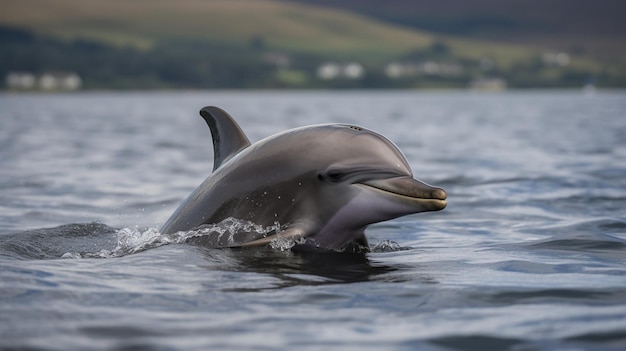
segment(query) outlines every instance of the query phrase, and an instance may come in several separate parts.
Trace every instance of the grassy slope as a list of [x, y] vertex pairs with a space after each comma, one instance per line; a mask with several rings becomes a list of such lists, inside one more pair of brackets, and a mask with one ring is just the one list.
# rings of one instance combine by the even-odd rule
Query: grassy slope
[[0, 13], [0, 23], [16, 25], [34, 29], [39, 32], [69, 38], [83, 37], [111, 42], [115, 44], [148, 47], [163, 39], [181, 39], [221, 41], [245, 45], [255, 36], [263, 37], [269, 45], [291, 49], [324, 53], [334, 51], [347, 52], [390, 51], [396, 53], [410, 47], [428, 45], [431, 39], [428, 35], [408, 30], [383, 25], [346, 12], [333, 11], [295, 4], [288, 4], [265, 0], [224, 0], [220, 1], [184, 0], [171, 1], [167, 0], [53, 0], [0, 0], [0, 6], [5, 10]]
[[584, 51], [590, 56], [613, 61], [626, 57], [626, 48], [623, 44], [626, 39], [626, 2], [622, 0], [474, 0], [390, 0], [383, 2], [379, 0], [288, 0], [300, 3], [314, 3], [318, 5], [338, 8], [363, 14], [392, 23], [403, 23], [411, 27], [443, 33], [454, 33], [465, 38], [489, 38], [497, 41], [530, 45], [555, 50]]
[[[273, 0], [176, 0], [4, 0], [0, 0], [0, 24], [16, 26], [34, 30], [39, 33], [70, 39], [83, 38], [147, 49], [163, 40], [191, 40], [229, 43], [235, 45], [249, 45], [251, 38], [260, 37], [271, 48], [318, 54], [336, 58], [350, 58], [373, 62], [387, 60], [417, 49], [422, 49], [431, 45], [435, 39], [431, 34], [408, 28], [384, 24], [350, 12], [294, 3], [281, 2]], [[525, 47], [437, 36], [446, 42], [457, 57], [476, 58], [488, 55], [505, 66], [516, 60], [527, 60], [533, 53]]]

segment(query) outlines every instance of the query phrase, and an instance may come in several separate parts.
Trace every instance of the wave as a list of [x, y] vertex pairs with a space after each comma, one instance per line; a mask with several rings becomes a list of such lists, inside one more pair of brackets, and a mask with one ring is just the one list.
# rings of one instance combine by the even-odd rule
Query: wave
[[[193, 243], [208, 247], [224, 247], [233, 246], [243, 242], [259, 239], [276, 233], [283, 229], [278, 221], [270, 226], [261, 226], [248, 221], [229, 218], [217, 224], [205, 225], [190, 231], [183, 231], [171, 234], [160, 233], [157, 228], [126, 228], [116, 229], [101, 223], [77, 223], [62, 225], [57, 227], [32, 230], [2, 236], [0, 246], [0, 256], [22, 259], [86, 258], [114, 258], [136, 253], [168, 244]], [[286, 250], [295, 245], [295, 241], [284, 239], [271, 242], [272, 249]]]
[[622, 237], [623, 231], [626, 227], [626, 223], [621, 220], [609, 218], [586, 220], [585, 219], [572, 223], [553, 225], [536, 228], [531, 232], [538, 233], [552, 233], [551, 237], [527, 244], [532, 248], [541, 249], [573, 251], [577, 251], [589, 253], [596, 253], [600, 252], [609, 253], [614, 253], [622, 255], [626, 249], [626, 240]]
[[[140, 228], [113, 228], [101, 223], [77, 223], [62, 225], [57, 227], [32, 230], [2, 236], [0, 244], [0, 256], [22, 259], [43, 259], [110, 258], [121, 257], [166, 245], [187, 243], [209, 248], [223, 248], [236, 246], [242, 243], [274, 235], [286, 228], [277, 222], [269, 226], [262, 226], [249, 221], [228, 218], [219, 223], [204, 225], [192, 230], [166, 234], [160, 232], [156, 227]], [[279, 236], [268, 244], [271, 249], [281, 251], [291, 250], [295, 245], [303, 243], [304, 239], [292, 238], [284, 238]], [[411, 249], [389, 240], [382, 240], [368, 250], [375, 253], [400, 251]]]

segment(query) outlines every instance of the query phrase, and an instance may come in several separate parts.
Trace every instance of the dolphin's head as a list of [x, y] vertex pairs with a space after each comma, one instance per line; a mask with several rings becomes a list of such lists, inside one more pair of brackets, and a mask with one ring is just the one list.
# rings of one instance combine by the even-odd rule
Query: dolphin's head
[[[350, 125], [326, 125], [306, 128], [299, 137], [303, 147], [298, 162], [307, 165], [303, 166], [311, 171], [306, 174], [310, 186], [309, 193], [304, 201], [308, 219], [313, 211], [317, 214], [316, 221], [306, 230], [307, 240], [319, 247], [335, 249], [341, 248], [363, 236], [363, 231], [367, 225], [419, 212], [440, 210], [446, 207], [446, 193], [443, 189], [430, 186], [414, 178], [411, 168], [403, 154], [391, 141], [379, 134], [363, 128]], [[315, 204], [311, 204], [310, 200], [314, 198]]]

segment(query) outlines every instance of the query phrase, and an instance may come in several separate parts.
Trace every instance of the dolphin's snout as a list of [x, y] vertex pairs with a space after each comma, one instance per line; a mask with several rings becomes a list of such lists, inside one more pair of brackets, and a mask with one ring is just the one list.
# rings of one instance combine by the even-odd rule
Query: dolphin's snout
[[398, 177], [382, 179], [370, 180], [361, 183], [381, 190], [399, 195], [415, 198], [424, 199], [429, 199], [444, 200], [447, 198], [447, 194], [443, 189], [431, 186], [409, 176], [401, 176], [403, 177]]
[[430, 195], [428, 199], [432, 200], [430, 202], [431, 210], [436, 211], [444, 209], [447, 205], [447, 194], [444, 189], [436, 187], [432, 187], [426, 184], [423, 185], [431, 188]]
[[438, 204], [438, 208], [435, 208], [435, 210], [440, 210], [444, 209], [447, 205], [447, 194], [444, 189], [440, 188], [436, 188], [433, 192], [433, 199], [436, 199]]
[[383, 179], [371, 180], [360, 183], [401, 199], [409, 199], [410, 203], [419, 204], [419, 208], [423, 210], [434, 211], [444, 209], [447, 205], [447, 194], [442, 188], [434, 187], [408, 176], [398, 177]]
[[445, 200], [447, 199], [447, 194], [444, 189], [440, 188], [434, 188], [434, 189], [431, 194], [432, 199]]

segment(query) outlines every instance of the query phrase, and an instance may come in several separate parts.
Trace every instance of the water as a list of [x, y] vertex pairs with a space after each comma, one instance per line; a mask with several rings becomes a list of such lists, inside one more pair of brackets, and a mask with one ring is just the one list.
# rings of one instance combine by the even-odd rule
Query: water
[[[91, 93], [60, 95], [0, 95], [0, 348], [56, 350], [116, 350], [297, 349], [498, 350], [623, 350], [626, 344], [626, 92], [599, 92], [590, 96], [574, 91], [483, 94], [439, 92], [229, 92]], [[185, 243], [185, 234], [163, 236], [157, 228], [212, 169], [211, 135], [196, 111], [207, 104], [219, 105], [236, 117], [252, 141], [292, 127], [327, 122], [351, 122], [377, 131], [394, 141], [407, 156], [417, 178], [448, 190], [449, 206], [441, 212], [418, 214], [371, 226], [367, 231], [374, 252], [367, 254], [295, 254], [279, 246], [246, 250], [213, 249]], [[223, 223], [221, 229], [246, 223]]]

